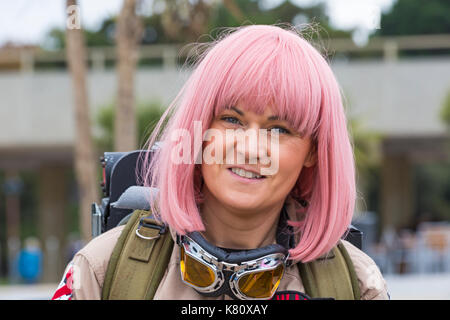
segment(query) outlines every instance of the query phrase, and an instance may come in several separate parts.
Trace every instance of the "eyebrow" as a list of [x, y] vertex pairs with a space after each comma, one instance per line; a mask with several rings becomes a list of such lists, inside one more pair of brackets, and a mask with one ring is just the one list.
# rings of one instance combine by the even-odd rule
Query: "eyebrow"
[[[229, 108], [231, 109], [237, 113], [242, 116], [244, 116], [244, 112], [237, 108], [232, 106], [232, 107]], [[268, 117], [268, 120], [279, 120], [279, 117], [275, 115], [273, 116]]]
[[232, 107], [229, 108], [231, 109], [240, 115], [243, 116], [244, 114], [242, 111], [237, 108], [232, 106]]

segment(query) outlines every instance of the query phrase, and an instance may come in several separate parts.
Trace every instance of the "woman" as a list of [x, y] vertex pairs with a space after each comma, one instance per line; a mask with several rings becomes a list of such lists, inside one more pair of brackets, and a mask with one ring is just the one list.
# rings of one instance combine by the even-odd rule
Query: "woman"
[[[218, 40], [206, 50], [183, 89], [163, 116], [148, 143], [153, 146], [158, 137], [162, 144], [143, 173], [144, 184], [159, 189], [157, 201], [151, 202], [151, 211], [169, 227], [176, 244], [153, 299], [183, 299], [274, 298], [281, 292], [305, 293], [305, 280], [300, 276], [299, 268], [302, 264], [327, 258], [340, 241], [348, 253], [355, 271], [361, 299], [388, 299], [386, 285], [377, 267], [369, 257], [347, 241], [342, 240], [352, 219], [355, 201], [355, 171], [352, 147], [349, 139], [339, 86], [328, 64], [316, 49], [294, 31], [275, 26], [256, 25], [242, 27]], [[124, 227], [117, 227], [93, 240], [76, 255], [66, 273], [79, 273], [80, 284], [76, 288], [64, 288], [67, 297], [78, 299], [99, 299], [112, 250]], [[240, 264], [250, 256], [258, 261], [258, 271], [271, 271], [256, 275], [248, 265], [245, 272], [231, 266]], [[207, 261], [217, 259], [214, 255], [231, 260], [223, 264], [208, 265]], [[271, 284], [259, 286], [261, 292], [250, 289], [256, 283], [263, 283], [266, 276]], [[170, 118], [161, 135], [157, 133], [170, 113]], [[190, 271], [189, 263], [197, 265]]]

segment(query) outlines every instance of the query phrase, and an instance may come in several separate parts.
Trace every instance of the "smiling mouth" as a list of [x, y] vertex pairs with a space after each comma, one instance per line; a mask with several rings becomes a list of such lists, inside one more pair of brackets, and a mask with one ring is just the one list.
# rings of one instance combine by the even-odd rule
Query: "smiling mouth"
[[233, 168], [228, 168], [228, 170], [241, 177], [249, 179], [262, 179], [266, 178], [266, 176], [257, 174], [240, 168], [235, 168], [235, 167]]

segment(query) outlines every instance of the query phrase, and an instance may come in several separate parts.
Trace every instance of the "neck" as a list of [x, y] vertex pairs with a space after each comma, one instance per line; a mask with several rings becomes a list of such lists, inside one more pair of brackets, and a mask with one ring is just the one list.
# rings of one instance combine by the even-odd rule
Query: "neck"
[[206, 229], [203, 235], [207, 240], [216, 246], [224, 248], [241, 250], [259, 248], [270, 244], [275, 243], [278, 220], [283, 204], [278, 204], [270, 208], [264, 208], [252, 211], [248, 210], [244, 211], [234, 208], [226, 207], [219, 203], [215, 198], [210, 195], [205, 194], [205, 200], [201, 207], [202, 218]]

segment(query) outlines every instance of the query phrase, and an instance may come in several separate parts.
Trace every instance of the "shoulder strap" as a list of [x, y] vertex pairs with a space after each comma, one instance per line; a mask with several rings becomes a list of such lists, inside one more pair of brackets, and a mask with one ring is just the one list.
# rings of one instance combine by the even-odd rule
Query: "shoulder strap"
[[109, 262], [102, 291], [102, 299], [106, 300], [125, 299], [137, 300], [146, 299], [152, 299], [164, 274], [172, 252], [173, 242], [170, 233], [165, 227], [151, 217], [149, 211], [139, 210], [135, 210], [127, 222], [125, 227], [122, 232], [114, 249]]
[[314, 260], [305, 264], [299, 262], [298, 266], [301, 278], [307, 295], [313, 298], [333, 298], [339, 300], [360, 300], [360, 292], [358, 280], [353, 265], [348, 253], [341, 241], [327, 257]]

